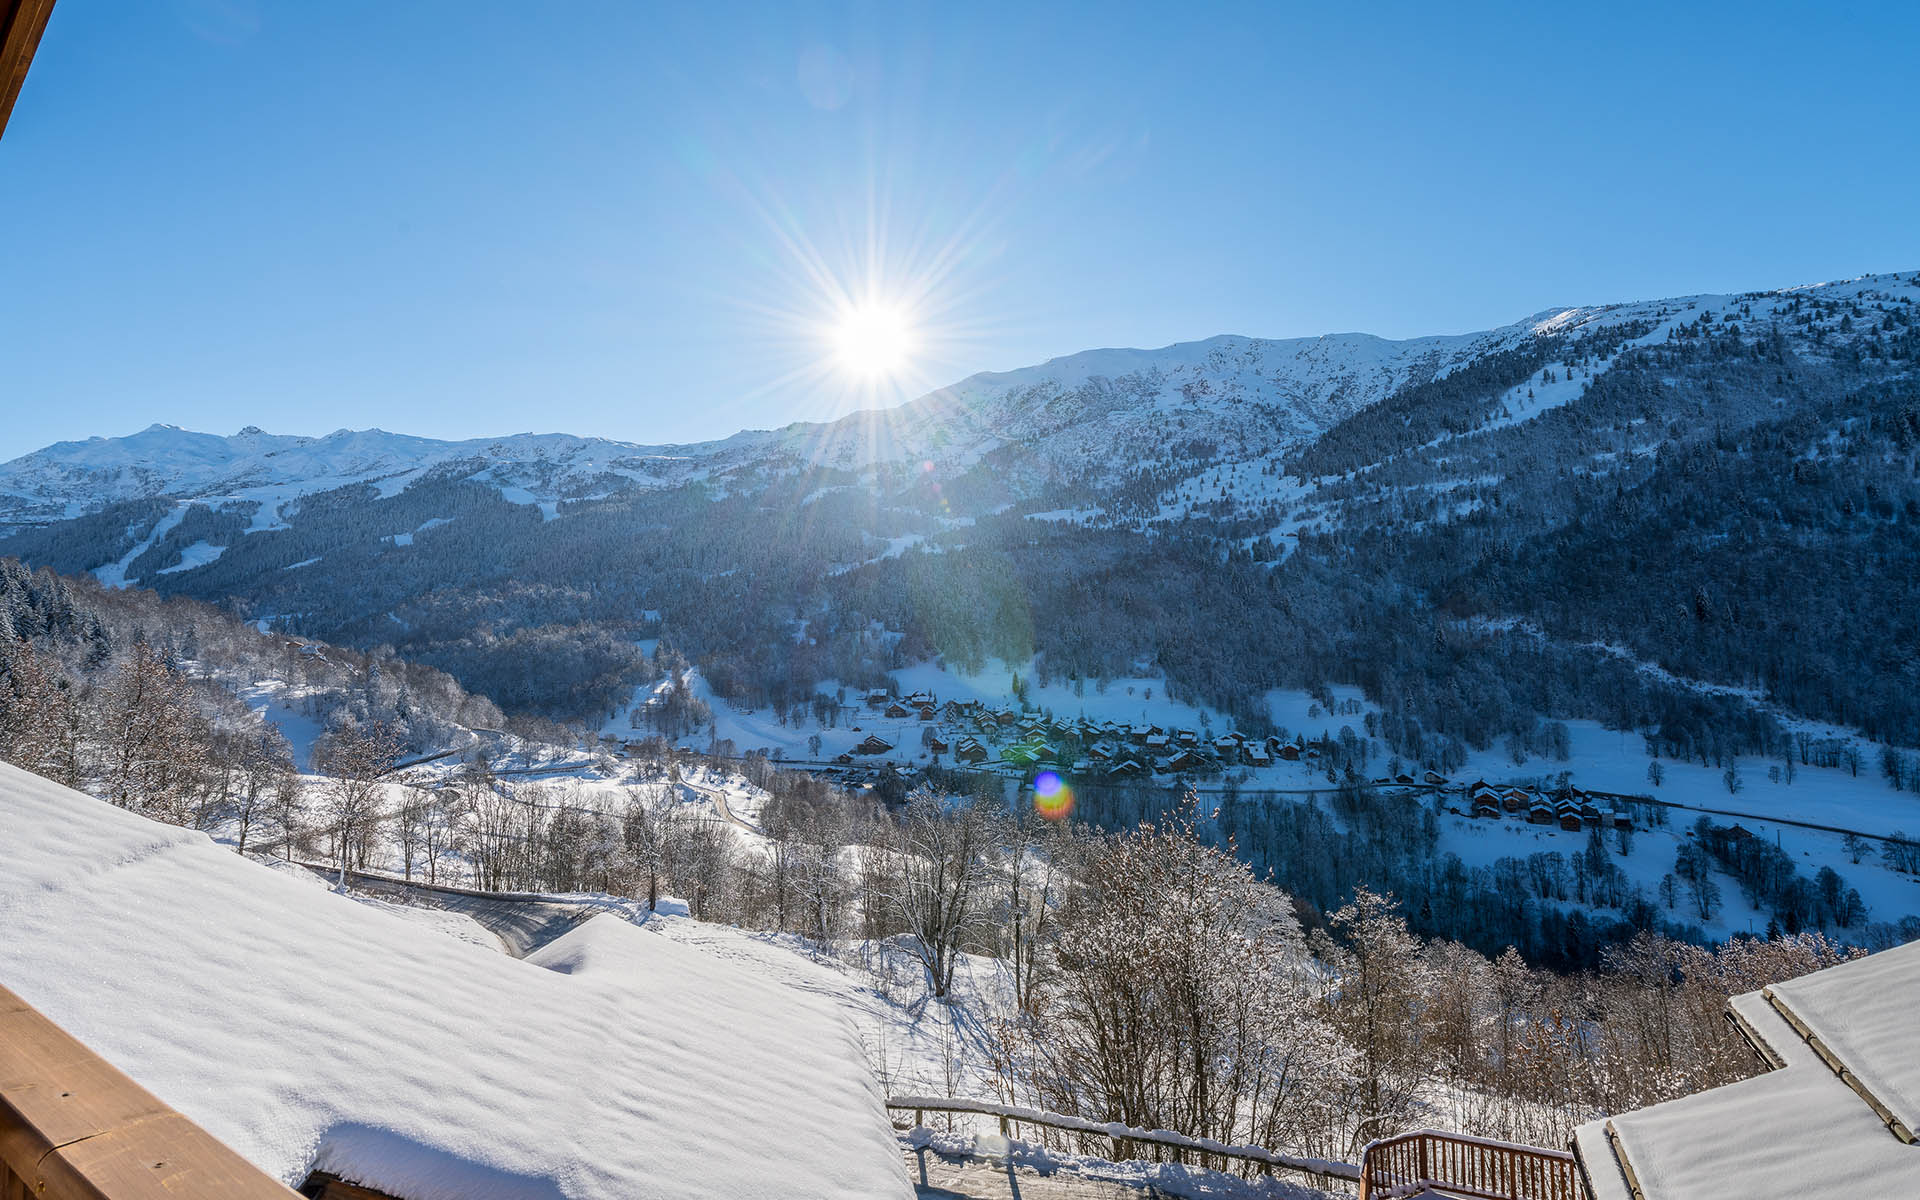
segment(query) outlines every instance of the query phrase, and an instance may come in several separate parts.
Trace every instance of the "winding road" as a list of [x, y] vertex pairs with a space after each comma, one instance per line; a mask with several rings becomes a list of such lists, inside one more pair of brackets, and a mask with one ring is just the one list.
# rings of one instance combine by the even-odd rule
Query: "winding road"
[[[561, 936], [598, 911], [595, 907], [528, 895], [482, 892], [401, 880], [388, 876], [348, 871], [348, 883], [353, 891], [400, 903], [433, 908], [466, 915], [497, 936], [508, 954], [521, 959]], [[300, 864], [331, 884], [339, 878], [338, 868], [309, 863]]]

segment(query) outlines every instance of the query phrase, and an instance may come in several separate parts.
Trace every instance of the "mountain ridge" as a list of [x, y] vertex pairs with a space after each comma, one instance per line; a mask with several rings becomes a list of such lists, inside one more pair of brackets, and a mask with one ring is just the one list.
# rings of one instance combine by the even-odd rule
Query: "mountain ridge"
[[1172, 434], [1220, 442], [1220, 458], [1234, 461], [1276, 453], [1316, 436], [1398, 389], [1535, 338], [1592, 331], [1650, 318], [1698, 313], [1753, 297], [1804, 295], [1900, 281], [1898, 272], [1742, 294], [1705, 294], [1612, 304], [1545, 308], [1515, 322], [1476, 332], [1395, 339], [1358, 331], [1281, 339], [1225, 334], [1153, 348], [1111, 347], [1084, 350], [1007, 371], [981, 372], [897, 405], [689, 443], [639, 443], [575, 433], [525, 433], [458, 439], [344, 428], [319, 436], [268, 433], [255, 424], [227, 437], [158, 423], [130, 435], [58, 442], [0, 464], [0, 535], [80, 516], [111, 503], [164, 496], [223, 504], [260, 503], [258, 528], [277, 522], [280, 507], [303, 496], [357, 483], [377, 484], [384, 495], [437, 469], [469, 463], [504, 493], [548, 506], [617, 488], [675, 486], [751, 465], [826, 466], [858, 472], [885, 465], [932, 463], [938, 472], [962, 473], [1006, 445], [1022, 445], [1044, 471], [1114, 478], [1157, 458]]

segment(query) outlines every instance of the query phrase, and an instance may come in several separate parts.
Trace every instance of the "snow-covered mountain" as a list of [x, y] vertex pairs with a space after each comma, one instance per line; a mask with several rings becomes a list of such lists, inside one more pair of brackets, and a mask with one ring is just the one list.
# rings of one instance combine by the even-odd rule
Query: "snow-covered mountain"
[[[1548, 309], [1508, 325], [1478, 333], [1393, 340], [1358, 333], [1274, 340], [1229, 335], [1156, 349], [1096, 349], [1010, 372], [978, 374], [898, 407], [694, 444], [648, 446], [584, 436], [545, 433], [451, 441], [368, 430], [303, 437], [270, 434], [251, 427], [226, 437], [157, 424], [130, 436], [59, 443], [0, 465], [0, 535], [67, 520], [121, 501], [168, 497], [223, 509], [254, 502], [249, 531], [280, 528], [300, 496], [363, 483], [390, 497], [431, 473], [476, 479], [515, 503], [538, 504], [551, 520], [562, 501], [710, 479], [723, 485], [735, 472], [774, 475], [816, 465], [853, 471], [930, 462], [941, 476], [962, 474], [996, 453], [1036, 475], [1101, 485], [1153, 467], [1174, 467], [1174, 479], [1203, 467], [1253, 463], [1258, 469], [1402, 389], [1545, 336], [1578, 336], [1616, 328], [1651, 329], [1636, 340], [1652, 343], [1703, 314], [1744, 307], [1775, 322], [1799, 300], [1857, 304], [1865, 297], [1911, 305], [1920, 295], [1914, 276], [1882, 275], [1746, 295], [1706, 295], [1614, 305]], [[1521, 420], [1573, 397], [1597, 369], [1591, 362], [1579, 385], [1563, 370], [1556, 390], [1529, 384], [1515, 390], [1500, 420]], [[1012, 495], [1029, 482], [1017, 472], [1002, 480]]]
[[1545, 331], [1633, 318], [1641, 305], [1599, 309], [1555, 309], [1488, 332], [1394, 341], [1360, 333], [1276, 340], [1228, 335], [1156, 349], [1095, 349], [1015, 371], [979, 374], [896, 408], [856, 413], [830, 423], [801, 423], [693, 445], [648, 446], [590, 437], [546, 433], [451, 441], [369, 430], [340, 430], [318, 437], [276, 435], [251, 427], [226, 437], [157, 424], [132, 435], [58, 443], [0, 465], [0, 533], [70, 519], [110, 503], [163, 496], [219, 503], [257, 501], [256, 529], [277, 525], [281, 506], [300, 496], [362, 482], [391, 495], [432, 471], [464, 467], [514, 500], [547, 504], [624, 488], [672, 485], [745, 466], [817, 464], [860, 471], [875, 464], [932, 462], [945, 471], [962, 471], [1001, 446], [1018, 445], [1043, 464], [1096, 477], [1138, 468], [1164, 457], [1170, 444], [1196, 439], [1216, 444], [1222, 458], [1237, 460], [1287, 449], [1413, 380], [1432, 377]]
[[504, 438], [449, 441], [372, 430], [341, 430], [319, 437], [273, 435], [251, 426], [227, 437], [156, 424], [129, 436], [58, 443], [0, 465], [0, 531], [67, 519], [115, 502], [163, 496], [218, 502], [260, 502], [255, 527], [270, 528], [278, 519], [281, 505], [300, 496], [356, 483], [375, 484], [384, 496], [398, 492], [432, 470], [462, 463], [508, 492], [519, 487], [549, 498], [609, 471], [637, 478], [672, 472], [679, 461], [654, 448], [577, 436], [522, 434]]

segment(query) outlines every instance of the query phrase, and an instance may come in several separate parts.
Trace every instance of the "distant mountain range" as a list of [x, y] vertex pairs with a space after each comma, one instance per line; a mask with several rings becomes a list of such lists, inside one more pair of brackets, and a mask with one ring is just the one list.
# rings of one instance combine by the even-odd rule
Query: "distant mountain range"
[[[1003, 446], [1017, 446], [1052, 473], [1109, 480], [1176, 457], [1174, 445], [1204, 441], [1223, 462], [1256, 458], [1296, 446], [1410, 383], [1431, 379], [1548, 334], [1591, 332], [1650, 318], [1672, 323], [1728, 303], [1727, 296], [1697, 296], [1661, 302], [1549, 310], [1492, 331], [1395, 341], [1360, 333], [1280, 340], [1224, 336], [1152, 350], [1096, 349], [1010, 372], [979, 374], [895, 408], [694, 444], [642, 445], [586, 436], [534, 433], [457, 441], [345, 428], [316, 438], [273, 434], [251, 427], [226, 437], [157, 423], [135, 434], [57, 443], [0, 465], [0, 533], [78, 517], [112, 503], [166, 496], [220, 505], [258, 502], [255, 529], [277, 524], [279, 507], [306, 494], [367, 482], [390, 495], [430, 473], [460, 468], [512, 498], [551, 505], [629, 488], [669, 487], [747, 469], [781, 470], [816, 464], [851, 470], [932, 462], [942, 474], [960, 474]], [[1856, 289], [1898, 277], [1877, 278], [1782, 292]]]
[[354, 646], [390, 645], [512, 708], [600, 719], [632, 687], [635, 643], [663, 636], [705, 667], [721, 694], [757, 705], [803, 702], [821, 681], [869, 685], [912, 658], [1033, 660], [1058, 676], [1113, 678], [1151, 666], [1189, 694], [1257, 725], [1266, 688], [1354, 682], [1386, 708], [1387, 741], [1410, 760], [1441, 763], [1496, 736], [1530, 737], [1541, 714], [1592, 716], [1662, 738], [1672, 754], [1772, 753], [1791, 713], [1841, 722], [1904, 745], [1920, 745], [1920, 272], [1764, 291], [1551, 310], [1484, 333], [1393, 341], [1356, 333], [1280, 341], [1227, 336], [1155, 350], [1092, 350], [1012, 372], [977, 375], [895, 408], [689, 445], [640, 445], [553, 433], [451, 442], [368, 430], [298, 438], [248, 429], [227, 438], [156, 425], [132, 436], [56, 444], [0, 466], [0, 556], [220, 602], [251, 620]]

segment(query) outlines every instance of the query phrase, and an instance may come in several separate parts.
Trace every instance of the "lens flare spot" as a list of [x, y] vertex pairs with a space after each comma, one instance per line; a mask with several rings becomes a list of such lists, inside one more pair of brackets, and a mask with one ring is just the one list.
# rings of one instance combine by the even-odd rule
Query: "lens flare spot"
[[1072, 811], [1073, 799], [1071, 790], [1057, 772], [1043, 771], [1036, 776], [1033, 783], [1035, 809], [1041, 816], [1049, 820], [1059, 820], [1064, 818]]

